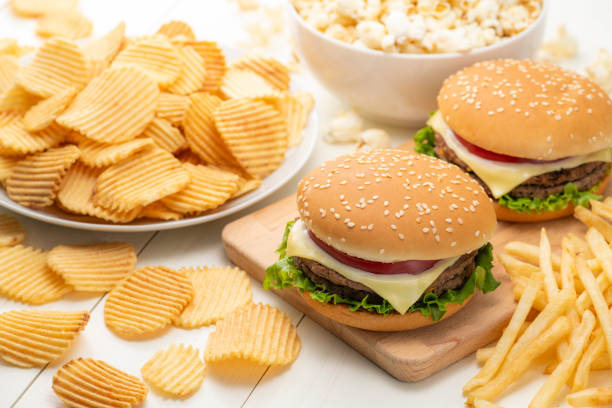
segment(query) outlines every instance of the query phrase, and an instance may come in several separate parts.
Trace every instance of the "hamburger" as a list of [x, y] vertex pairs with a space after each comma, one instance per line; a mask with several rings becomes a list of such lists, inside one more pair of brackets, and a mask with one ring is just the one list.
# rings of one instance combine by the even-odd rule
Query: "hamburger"
[[415, 151], [443, 159], [461, 167], [475, 178], [494, 201], [498, 219], [519, 222], [533, 222], [559, 218], [572, 214], [575, 205], [588, 205], [590, 199], [600, 199], [608, 181], [612, 159], [612, 102], [605, 92], [589, 79], [555, 65], [527, 60], [494, 60], [475, 64], [460, 71], [447, 79], [439, 92], [437, 99], [439, 110], [431, 116], [426, 127], [415, 135]]
[[297, 288], [305, 300], [313, 309], [334, 320], [349, 326], [378, 331], [398, 331], [429, 325], [453, 314], [466, 304], [477, 289], [485, 293], [494, 290], [499, 284], [492, 275], [492, 245], [488, 242], [497, 224], [491, 201], [479, 184], [456, 166], [438, 159], [405, 151], [388, 149], [354, 153], [328, 161], [305, 176], [299, 184], [297, 198], [299, 218], [287, 224], [282, 242], [278, 250], [280, 259], [267, 269], [263, 285], [265, 289]]

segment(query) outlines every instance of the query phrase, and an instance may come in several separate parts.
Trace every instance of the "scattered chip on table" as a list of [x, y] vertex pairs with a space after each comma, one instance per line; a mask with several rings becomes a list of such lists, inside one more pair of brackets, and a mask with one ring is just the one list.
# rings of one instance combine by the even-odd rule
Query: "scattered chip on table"
[[0, 213], [0, 246], [12, 246], [21, 243], [25, 238], [26, 232], [16, 218], [11, 215], [4, 213]]

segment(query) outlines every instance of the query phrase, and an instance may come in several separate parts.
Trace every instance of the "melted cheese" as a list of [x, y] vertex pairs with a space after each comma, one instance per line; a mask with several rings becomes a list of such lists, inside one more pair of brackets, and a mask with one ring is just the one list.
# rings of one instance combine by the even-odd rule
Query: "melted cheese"
[[407, 274], [383, 275], [375, 274], [345, 265], [329, 255], [314, 243], [309, 236], [306, 225], [299, 219], [293, 226], [290, 232], [287, 243], [287, 255], [300, 257], [313, 260], [333, 270], [348, 279], [363, 284], [388, 301], [398, 313], [404, 314], [421, 296], [424, 292], [440, 275], [446, 268], [454, 263], [459, 257], [450, 258], [442, 260], [429, 269], [417, 275]]
[[448, 146], [457, 154], [458, 158], [468, 165], [477, 176], [488, 186], [496, 199], [507, 193], [531, 177], [561, 169], [577, 167], [585, 163], [599, 161], [612, 162], [612, 149], [607, 149], [586, 155], [572, 157], [551, 163], [509, 163], [487, 160], [468, 151], [456, 138], [452, 130], [444, 121], [440, 112], [436, 112], [427, 122], [436, 132], [440, 134]]

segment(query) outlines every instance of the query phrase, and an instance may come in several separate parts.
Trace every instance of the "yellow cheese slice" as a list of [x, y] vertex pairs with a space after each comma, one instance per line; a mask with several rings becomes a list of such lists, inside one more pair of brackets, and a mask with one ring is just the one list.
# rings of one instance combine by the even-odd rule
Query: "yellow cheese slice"
[[457, 140], [452, 130], [444, 121], [440, 112], [436, 112], [427, 123], [441, 136], [449, 147], [456, 153], [458, 158], [468, 165], [472, 170], [490, 189], [494, 197], [498, 198], [507, 193], [531, 177], [563, 169], [576, 167], [585, 163], [599, 161], [612, 162], [612, 149], [607, 149], [581, 156], [576, 156], [551, 163], [507, 163], [488, 160], [471, 153]]
[[313, 242], [309, 236], [306, 225], [299, 219], [293, 226], [288, 237], [287, 246], [287, 255], [300, 257], [313, 260], [333, 270], [348, 279], [363, 284], [388, 301], [398, 313], [404, 314], [421, 296], [424, 292], [440, 275], [445, 269], [454, 263], [460, 257], [455, 257], [442, 260], [429, 269], [417, 275], [407, 274], [383, 275], [375, 274], [345, 265], [329, 255]]

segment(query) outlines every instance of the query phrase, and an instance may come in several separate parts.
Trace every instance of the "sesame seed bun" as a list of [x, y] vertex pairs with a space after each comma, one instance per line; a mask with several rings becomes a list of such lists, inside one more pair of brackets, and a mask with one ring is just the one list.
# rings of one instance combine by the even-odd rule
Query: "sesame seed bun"
[[489, 240], [496, 226], [495, 212], [491, 201], [478, 183], [456, 166], [438, 159], [401, 150], [386, 149], [345, 155], [329, 161], [307, 174], [298, 186], [297, 204], [300, 217], [315, 236], [336, 249], [353, 256], [368, 260], [388, 263], [409, 260], [423, 260], [442, 259], [462, 255], [479, 248]]
[[456, 313], [464, 307], [474, 295], [472, 295], [461, 304], [452, 303], [446, 306], [446, 312], [439, 321], [433, 321], [431, 317], [425, 317], [419, 312], [407, 313], [403, 315], [395, 312], [387, 315], [381, 315], [361, 310], [351, 311], [347, 305], [343, 304], [333, 304], [320, 302], [312, 299], [308, 292], [301, 293], [301, 295], [305, 301], [312, 309], [329, 318], [345, 325], [371, 331], [386, 332], [410, 330], [431, 325], [448, 318]]
[[[495, 211], [498, 220], [503, 221], [526, 223], [530, 223], [546, 221], [567, 217], [573, 215], [575, 206], [571, 203], [566, 207], [560, 210], [552, 211], [544, 211], [539, 213], [534, 211], [528, 212], [517, 212], [510, 209], [495, 202], [494, 203]], [[601, 182], [595, 194], [602, 195], [605, 191], [611, 175], [609, 173]]]
[[445, 121], [457, 134], [469, 142], [492, 152], [519, 157], [540, 160], [552, 160], [571, 156], [582, 155], [609, 148], [612, 142], [612, 101], [600, 87], [585, 77], [551, 64], [526, 60], [497, 60], [478, 63], [462, 70], [447, 79], [438, 94], [438, 107]]

